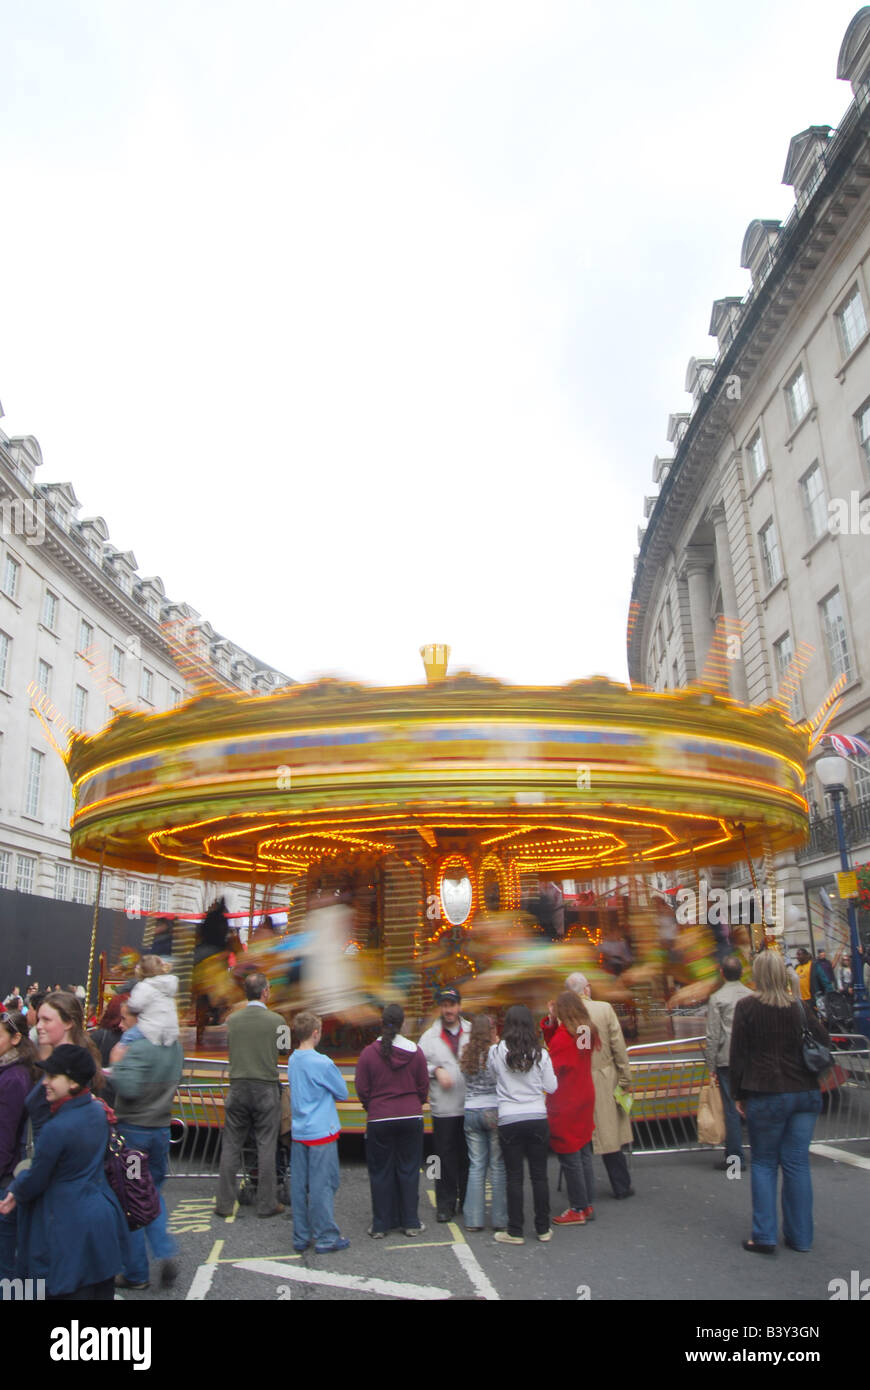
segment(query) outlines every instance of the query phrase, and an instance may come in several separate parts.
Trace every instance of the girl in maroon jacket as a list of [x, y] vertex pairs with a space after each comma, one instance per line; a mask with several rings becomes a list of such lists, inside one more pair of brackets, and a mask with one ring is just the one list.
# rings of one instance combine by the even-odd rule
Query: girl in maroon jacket
[[384, 1010], [381, 1036], [363, 1051], [357, 1064], [355, 1080], [357, 1095], [367, 1113], [366, 1155], [369, 1172], [373, 1214], [369, 1235], [376, 1239], [383, 1238], [391, 1228], [400, 1227], [408, 1237], [418, 1236], [425, 1229], [418, 1218], [419, 1177], [423, 1148], [423, 1105], [428, 1097], [429, 1083], [428, 1065], [420, 1047], [401, 1035], [405, 1011], [397, 1004], [388, 1004]]
[[598, 1034], [581, 998], [571, 991], [565, 991], [555, 1000], [558, 1026], [549, 1041], [550, 1058], [558, 1081], [558, 1090], [546, 1097], [551, 1147], [557, 1154], [566, 1182], [570, 1207], [561, 1215], [553, 1218], [554, 1224], [580, 1225], [594, 1218], [592, 1203], [593, 1191], [592, 1141], [595, 1094], [591, 1071], [591, 1056], [593, 1048], [601, 1046]]

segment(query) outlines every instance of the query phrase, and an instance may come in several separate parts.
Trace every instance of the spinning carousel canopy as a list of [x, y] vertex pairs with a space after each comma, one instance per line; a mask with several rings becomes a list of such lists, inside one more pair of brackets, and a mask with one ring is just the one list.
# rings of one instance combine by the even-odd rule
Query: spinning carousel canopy
[[747, 707], [701, 690], [653, 693], [598, 680], [554, 688], [515, 687], [472, 676], [458, 676], [431, 685], [381, 689], [328, 680], [262, 697], [232, 694], [204, 697], [158, 715], [123, 713], [95, 737], [74, 736], [67, 759], [76, 801], [71, 833], [74, 856], [137, 872], [204, 876], [214, 880], [296, 875], [312, 863], [405, 851], [409, 842], [456, 846], [468, 835], [520, 869], [582, 879], [632, 868], [642, 872], [676, 868], [695, 856], [707, 865], [794, 846], [807, 836], [807, 806], [803, 791], [808, 734], [788, 723], [778, 707]]

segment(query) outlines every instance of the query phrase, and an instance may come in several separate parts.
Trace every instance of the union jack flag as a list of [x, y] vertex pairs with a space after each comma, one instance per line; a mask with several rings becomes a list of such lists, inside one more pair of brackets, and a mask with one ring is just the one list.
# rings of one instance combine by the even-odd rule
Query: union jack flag
[[826, 734], [825, 737], [839, 755], [846, 757], [853, 757], [863, 755], [870, 756], [870, 744], [861, 737], [841, 734]]

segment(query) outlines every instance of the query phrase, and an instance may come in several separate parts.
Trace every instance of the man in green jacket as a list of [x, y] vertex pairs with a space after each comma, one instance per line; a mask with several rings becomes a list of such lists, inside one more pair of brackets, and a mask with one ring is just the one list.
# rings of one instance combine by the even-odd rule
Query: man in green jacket
[[268, 1009], [269, 983], [262, 973], [247, 975], [244, 985], [248, 1004], [230, 1016], [228, 1024], [228, 1044], [230, 1063], [230, 1089], [226, 1099], [216, 1214], [226, 1218], [233, 1214], [242, 1149], [251, 1130], [255, 1132], [258, 1154], [257, 1215], [263, 1218], [282, 1214], [285, 1209], [277, 1200], [276, 1152], [280, 1123], [280, 1087], [277, 1070], [279, 1029], [284, 1029], [284, 1019]]

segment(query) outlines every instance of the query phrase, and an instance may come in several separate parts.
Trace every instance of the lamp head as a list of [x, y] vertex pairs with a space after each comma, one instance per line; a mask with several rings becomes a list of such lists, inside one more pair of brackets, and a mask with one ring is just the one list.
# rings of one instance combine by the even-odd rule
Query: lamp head
[[826, 792], [844, 791], [847, 781], [847, 774], [848, 766], [844, 758], [836, 756], [819, 758], [813, 767]]

